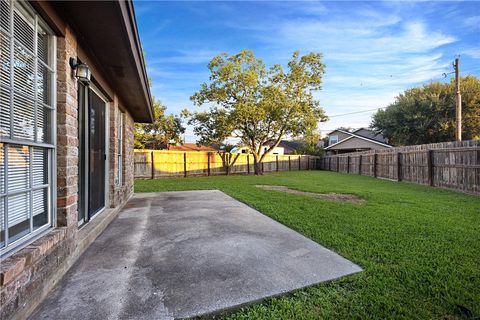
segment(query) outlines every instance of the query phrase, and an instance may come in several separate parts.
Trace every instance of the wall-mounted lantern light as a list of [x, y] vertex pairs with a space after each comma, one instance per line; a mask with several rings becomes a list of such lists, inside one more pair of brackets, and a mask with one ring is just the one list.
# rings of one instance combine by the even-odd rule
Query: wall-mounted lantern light
[[81, 82], [85, 84], [91, 83], [90, 82], [91, 76], [91, 72], [89, 68], [86, 64], [80, 62], [75, 58], [70, 58], [70, 65], [75, 72], [75, 77]]

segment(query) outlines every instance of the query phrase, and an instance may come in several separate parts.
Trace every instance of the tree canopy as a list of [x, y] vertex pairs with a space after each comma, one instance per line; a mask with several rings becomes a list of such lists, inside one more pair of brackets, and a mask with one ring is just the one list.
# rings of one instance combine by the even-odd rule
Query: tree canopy
[[[253, 155], [255, 167], [255, 173], [261, 173], [261, 163], [266, 155], [270, 153], [280, 142], [285, 137], [295, 137], [299, 136], [308, 137], [314, 135], [319, 121], [323, 121], [327, 118], [318, 100], [314, 99], [313, 92], [321, 89], [322, 78], [325, 68], [319, 53], [311, 53], [301, 56], [299, 52], [295, 52], [288, 64], [287, 70], [277, 64], [268, 69], [262, 61], [254, 56], [253, 51], [244, 50], [235, 55], [221, 54], [214, 57], [207, 66], [211, 73], [209, 83], [203, 83], [199, 91], [190, 98], [197, 106], [208, 105], [210, 110], [191, 114], [190, 124], [194, 125], [194, 132], [200, 139], [199, 143], [207, 145], [220, 144], [230, 137], [235, 137], [239, 139], [239, 145], [248, 147]], [[262, 154], [262, 146], [269, 146], [266, 152]]]
[[154, 123], [135, 123], [134, 142], [135, 148], [143, 149], [148, 145], [155, 149], [165, 148], [170, 143], [178, 143], [182, 142], [182, 136], [185, 131], [185, 128], [182, 123], [182, 119], [177, 116], [165, 114], [166, 108], [159, 100], [153, 98], [154, 116]]
[[[455, 137], [455, 84], [453, 79], [450, 83], [433, 82], [420, 87], [408, 89], [397, 97], [394, 102], [384, 110], [380, 110], [373, 116], [372, 127], [387, 138], [390, 143], [396, 145], [407, 145], [453, 141]], [[460, 79], [462, 98], [462, 122], [463, 132], [462, 136], [463, 140], [480, 139], [480, 80], [472, 75]]]

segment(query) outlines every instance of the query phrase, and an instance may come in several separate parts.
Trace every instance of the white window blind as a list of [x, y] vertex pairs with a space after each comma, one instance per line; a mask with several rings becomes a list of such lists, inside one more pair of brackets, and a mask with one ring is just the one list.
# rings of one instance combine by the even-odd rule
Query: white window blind
[[52, 87], [54, 79], [54, 38], [46, 25], [27, 3], [23, 2], [0, 0], [0, 208], [0, 253], [4, 254], [11, 251], [29, 239], [50, 227], [52, 220], [52, 176], [51, 167], [52, 155], [55, 148], [52, 131], [53, 126], [54, 106]]

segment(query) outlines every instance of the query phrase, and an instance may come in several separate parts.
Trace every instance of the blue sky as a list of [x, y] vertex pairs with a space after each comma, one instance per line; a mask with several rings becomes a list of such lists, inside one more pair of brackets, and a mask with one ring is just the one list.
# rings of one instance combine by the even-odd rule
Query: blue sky
[[[152, 81], [152, 94], [166, 105], [169, 113], [178, 114], [182, 108], [197, 109], [188, 99], [209, 77], [207, 63], [215, 55], [223, 52], [236, 53], [243, 49], [250, 49], [269, 66], [275, 63], [286, 64], [294, 50], [299, 50], [304, 53], [321, 51], [326, 68], [322, 89], [317, 96], [331, 120], [318, 126], [322, 133], [340, 126], [356, 128], [369, 125], [374, 111], [342, 116], [337, 115], [388, 106], [399, 93], [408, 88], [434, 80], [443, 81], [442, 73], [453, 71], [451, 64], [456, 55], [460, 55], [462, 75], [473, 74], [480, 77], [480, 2], [425, 2], [402, 1], [398, 2], [318, 2], [230, 1], [226, 2], [214, 1], [205, 2], [195, 1], [135, 1], [135, 8], [140, 35], [147, 62], [147, 72]], [[186, 142], [196, 141], [190, 127], [186, 134]]]

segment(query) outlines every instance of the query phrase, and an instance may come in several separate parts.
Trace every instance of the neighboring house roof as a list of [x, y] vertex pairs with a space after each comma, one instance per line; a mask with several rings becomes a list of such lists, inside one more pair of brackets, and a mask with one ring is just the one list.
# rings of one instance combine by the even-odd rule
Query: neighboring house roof
[[328, 146], [324, 149], [327, 150], [333, 148], [340, 145], [345, 142], [354, 138], [355, 138], [373, 143], [388, 148], [392, 148], [392, 146], [387, 144], [370, 138], [355, 134], [355, 133], [345, 131], [341, 130], [334, 130], [340, 132], [345, 133], [350, 135], [350, 137], [341, 140], [334, 144]]
[[[290, 153], [296, 150], [301, 146], [302, 142], [298, 141], [281, 140], [279, 144], [276, 148], [283, 148], [284, 152], [286, 153]], [[249, 147], [247, 146], [239, 146], [241, 147], [236, 147], [231, 150], [232, 153], [238, 152], [242, 150], [249, 149]], [[265, 144], [264, 147], [269, 147], [274, 143], [269, 143], [271, 144]]]
[[333, 133], [338, 132], [347, 133], [351, 133], [342, 129], [336, 129], [334, 130], [329, 132], [325, 135], [329, 136]]
[[341, 129], [337, 129], [335, 130], [334, 130], [327, 134], [328, 136], [335, 132], [339, 132], [350, 135], [351, 134], [352, 134], [351, 132]]
[[47, 21], [58, 36], [66, 36], [65, 17], [68, 17], [68, 23], [72, 28], [77, 37], [78, 43], [76, 54], [82, 62], [86, 63], [99, 76], [93, 80], [108, 92], [102, 92], [111, 100], [115, 100], [111, 93], [115, 92], [118, 96], [122, 107], [128, 110], [136, 122], [153, 122], [153, 108], [152, 101], [142, 48], [139, 38], [132, 0], [122, 1], [33, 1], [31, 3]]
[[366, 128], [360, 128], [352, 132], [357, 135], [361, 136], [374, 140], [384, 143], [387, 143], [386, 139], [380, 134], [376, 134], [373, 130]]
[[168, 146], [168, 150], [171, 151], [217, 151], [215, 148], [207, 146], [200, 145], [200, 146], [194, 143], [185, 143], [182, 145], [177, 145], [179, 146], [172, 145]]
[[295, 151], [303, 144], [299, 141], [295, 141], [281, 140], [281, 141], [278, 146], [279, 147], [283, 147], [285, 153], [290, 153]]

